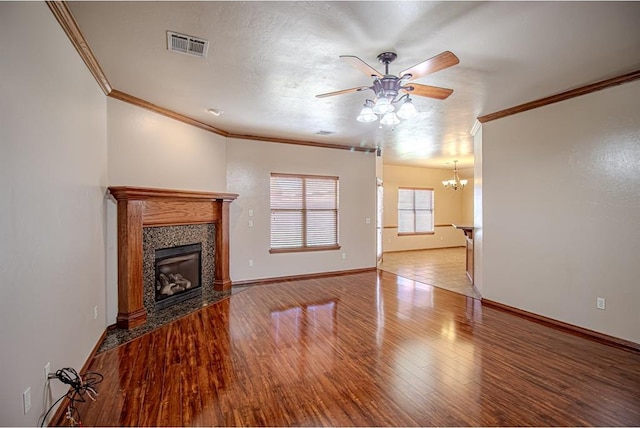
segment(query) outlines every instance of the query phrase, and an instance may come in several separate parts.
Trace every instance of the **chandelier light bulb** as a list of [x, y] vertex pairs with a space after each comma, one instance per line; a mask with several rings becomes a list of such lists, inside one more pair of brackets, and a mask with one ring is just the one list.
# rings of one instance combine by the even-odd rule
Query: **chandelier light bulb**
[[395, 108], [391, 103], [388, 98], [384, 97], [379, 97], [376, 101], [375, 105], [373, 107], [373, 112], [377, 114], [384, 115], [392, 112], [396, 109]]
[[364, 105], [357, 118], [358, 121], [367, 123], [376, 121], [378, 117], [374, 112], [372, 108], [373, 103], [371, 100], [367, 100]]
[[377, 120], [377, 116], [369, 107], [368, 110], [363, 109], [357, 117], [357, 121], [367, 123], [373, 122]]
[[404, 120], [409, 119], [415, 117], [418, 113], [418, 112], [412, 102], [408, 97], [404, 102], [400, 108], [397, 113], [398, 117]]
[[387, 113], [386, 113], [380, 121], [381, 125], [395, 125], [400, 123], [400, 121], [398, 117], [395, 113], [391, 112]]

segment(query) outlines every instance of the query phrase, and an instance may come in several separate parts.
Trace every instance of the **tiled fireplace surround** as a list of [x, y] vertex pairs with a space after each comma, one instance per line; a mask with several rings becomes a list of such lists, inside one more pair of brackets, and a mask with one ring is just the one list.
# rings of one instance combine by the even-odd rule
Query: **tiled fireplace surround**
[[215, 226], [212, 222], [208, 224], [153, 227], [143, 227], [143, 303], [149, 317], [153, 316], [156, 312], [156, 250], [164, 249], [193, 244], [201, 243], [201, 284], [202, 300], [209, 302], [213, 300], [211, 295], [214, 290], [213, 286], [215, 245]]
[[229, 205], [238, 195], [234, 194], [201, 192], [133, 187], [110, 187], [109, 192], [117, 200], [118, 236], [118, 312], [116, 326], [121, 329], [131, 329], [145, 324], [148, 314], [154, 312], [153, 291], [153, 255], [155, 249], [198, 242], [202, 242], [203, 288], [202, 296], [205, 301], [211, 293], [228, 291], [232, 288], [229, 273]]

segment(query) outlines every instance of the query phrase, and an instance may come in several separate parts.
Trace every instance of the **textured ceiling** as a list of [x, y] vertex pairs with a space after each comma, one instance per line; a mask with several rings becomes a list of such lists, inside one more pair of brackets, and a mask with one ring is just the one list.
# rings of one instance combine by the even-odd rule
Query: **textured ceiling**
[[[451, 169], [453, 159], [459, 159], [461, 169], [473, 165], [473, 145], [470, 130], [479, 116], [640, 69], [640, 2], [326, 2], [321, 1], [305, 2], [94, 2], [72, 1], [68, 5], [113, 88], [232, 133], [382, 149], [384, 163]], [[376, 58], [382, 51], [395, 51], [399, 58], [389, 66], [391, 75], [447, 50], [457, 54], [460, 64], [419, 79], [415, 82], [454, 89], [453, 95], [443, 101], [414, 96], [420, 115], [391, 128], [355, 121], [364, 100], [371, 97], [372, 91], [358, 92], [320, 99], [315, 94], [372, 84], [369, 78], [340, 59], [339, 55], [354, 55], [384, 73]], [[206, 59], [167, 51], [166, 30], [208, 39], [210, 44]], [[225, 112], [217, 118], [205, 111], [211, 107]], [[318, 131], [330, 131], [332, 135], [318, 135]]]

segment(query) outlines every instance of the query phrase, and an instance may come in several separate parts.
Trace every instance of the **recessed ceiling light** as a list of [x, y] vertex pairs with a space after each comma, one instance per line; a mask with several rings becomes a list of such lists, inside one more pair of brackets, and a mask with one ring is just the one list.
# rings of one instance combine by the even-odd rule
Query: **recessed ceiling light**
[[206, 111], [212, 114], [217, 117], [224, 113], [224, 111], [219, 109], [210, 108]]

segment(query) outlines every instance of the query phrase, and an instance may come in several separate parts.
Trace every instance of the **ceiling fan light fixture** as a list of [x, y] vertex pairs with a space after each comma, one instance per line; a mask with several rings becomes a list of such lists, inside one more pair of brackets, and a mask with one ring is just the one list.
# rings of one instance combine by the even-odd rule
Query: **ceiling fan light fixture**
[[383, 97], [378, 97], [373, 108], [373, 112], [377, 114], [384, 115], [393, 112], [395, 108], [387, 97], [381, 96]]
[[368, 123], [376, 121], [378, 117], [372, 110], [371, 108], [363, 108], [363, 109], [358, 116], [357, 119], [360, 122]]
[[407, 98], [403, 103], [397, 113], [399, 118], [404, 120], [409, 119], [415, 117], [418, 113], [410, 98]]
[[397, 115], [393, 112], [389, 112], [384, 115], [380, 121], [381, 125], [395, 125], [400, 123], [400, 121]]
[[374, 112], [372, 108], [373, 104], [373, 100], [366, 100], [365, 104], [356, 119], [360, 122], [368, 123], [376, 121], [378, 117]]
[[[380, 128], [384, 125], [394, 125], [400, 123], [400, 119], [405, 120], [417, 116], [418, 112], [409, 97], [409, 93], [415, 96], [426, 97], [442, 100], [446, 99], [454, 90], [444, 88], [408, 82], [453, 66], [459, 63], [459, 59], [450, 51], [445, 51], [416, 65], [401, 72], [397, 75], [390, 74], [389, 66], [397, 57], [396, 52], [384, 52], [378, 55], [378, 61], [384, 65], [385, 69], [384, 75], [354, 55], [341, 55], [340, 57], [353, 67], [373, 79], [372, 86], [362, 86], [316, 95], [316, 98], [321, 98], [366, 90], [371, 90], [375, 95], [375, 103], [371, 100], [366, 100], [365, 106], [356, 118], [361, 122], [376, 122], [375, 114], [380, 118]], [[397, 114], [388, 115], [397, 110]], [[393, 105], [398, 103], [398, 109]], [[401, 91], [405, 95], [400, 95]]]

